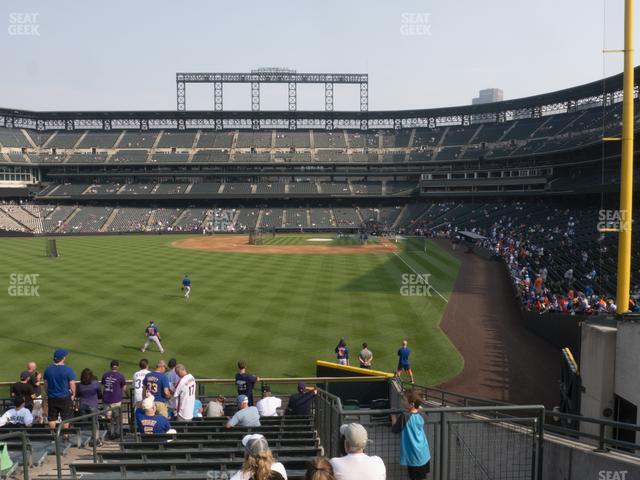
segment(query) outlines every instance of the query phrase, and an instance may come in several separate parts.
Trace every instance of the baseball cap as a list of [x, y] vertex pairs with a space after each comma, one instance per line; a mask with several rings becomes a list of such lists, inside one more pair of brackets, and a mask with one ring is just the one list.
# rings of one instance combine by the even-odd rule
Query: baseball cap
[[368, 435], [366, 430], [361, 424], [355, 423], [350, 423], [341, 425], [340, 430], [340, 434], [344, 436], [351, 446], [355, 448], [364, 448], [368, 441]]
[[26, 370], [20, 373], [20, 379], [23, 380], [29, 379], [31, 376], [31, 372], [30, 372]]
[[248, 402], [248, 397], [245, 395], [239, 395], [237, 398], [237, 403], [240, 404], [246, 402]]
[[58, 349], [54, 352], [53, 357], [54, 360], [59, 360], [68, 356], [69, 354], [69, 352], [67, 350], [63, 349]]
[[148, 410], [152, 408], [154, 405], [154, 397], [152, 396], [148, 396], [150, 397], [146, 397], [142, 402], [142, 407], [144, 410]]
[[299, 382], [298, 385], [298, 390], [301, 391], [305, 390], [306, 386], [304, 382]]
[[251, 455], [258, 455], [269, 450], [269, 446], [267, 440], [263, 435], [259, 434], [251, 434], [243, 437], [241, 442], [247, 452]]
[[13, 399], [13, 403], [15, 407], [18, 407], [24, 404], [25, 402], [25, 398], [22, 396], [17, 396]]
[[117, 360], [112, 360], [110, 364], [111, 368], [119, 366], [119, 361]]

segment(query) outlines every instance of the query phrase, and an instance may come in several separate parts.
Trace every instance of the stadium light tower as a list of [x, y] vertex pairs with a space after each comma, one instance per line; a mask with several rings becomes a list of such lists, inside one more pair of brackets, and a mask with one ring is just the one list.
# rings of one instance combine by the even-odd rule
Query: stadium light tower
[[624, 64], [623, 97], [623, 113], [621, 175], [620, 198], [620, 221], [618, 251], [617, 283], [616, 302], [618, 314], [623, 314], [629, 310], [629, 300], [631, 265], [632, 233], [633, 164], [634, 142], [634, 0], [625, 0]]

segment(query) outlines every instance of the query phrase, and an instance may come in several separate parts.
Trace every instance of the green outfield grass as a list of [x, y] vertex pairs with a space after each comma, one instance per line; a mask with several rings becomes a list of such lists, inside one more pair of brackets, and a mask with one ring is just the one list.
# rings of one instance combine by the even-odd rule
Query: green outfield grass
[[[41, 369], [49, 363], [54, 348], [63, 347], [71, 351], [68, 363], [79, 373], [86, 365], [99, 374], [106, 370], [111, 359], [119, 359], [127, 378], [135, 369], [144, 339], [143, 332], [149, 320], [156, 320], [166, 349], [165, 358], [175, 357], [199, 377], [232, 377], [237, 359], [246, 359], [250, 370], [262, 376], [293, 376], [314, 374], [316, 359], [334, 360], [333, 350], [339, 338], [345, 336], [355, 358], [362, 341], [367, 341], [374, 354], [374, 368], [392, 372], [396, 366], [398, 345], [402, 338], [409, 339], [417, 382], [433, 385], [455, 376], [463, 367], [463, 359], [438, 326], [446, 303], [438, 296], [401, 296], [403, 274], [413, 273], [404, 261], [420, 273], [430, 273], [431, 285], [447, 298], [459, 269], [458, 261], [430, 242], [427, 255], [419, 251], [407, 251], [398, 256], [391, 253], [312, 255], [270, 255], [208, 252], [172, 248], [170, 242], [185, 237], [169, 236], [58, 237], [59, 259], [45, 258], [45, 241], [41, 238], [0, 239], [3, 256], [0, 272], [2, 280], [0, 347], [2, 354], [0, 380], [16, 380], [28, 359], [37, 361]], [[37, 274], [38, 296], [22, 297], [8, 295], [13, 274]], [[184, 301], [179, 286], [184, 273], [190, 274], [193, 284], [191, 301]], [[153, 362], [161, 357], [153, 348], [145, 354]]]

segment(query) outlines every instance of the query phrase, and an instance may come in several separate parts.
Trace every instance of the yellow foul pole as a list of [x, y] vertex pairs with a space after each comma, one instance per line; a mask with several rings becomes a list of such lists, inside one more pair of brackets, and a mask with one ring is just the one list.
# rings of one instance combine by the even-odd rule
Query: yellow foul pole
[[628, 311], [629, 301], [631, 263], [632, 231], [633, 166], [634, 138], [634, 6], [634, 0], [625, 0], [624, 76], [623, 85], [623, 117], [621, 175], [620, 196], [620, 227], [618, 249], [617, 294], [616, 302], [618, 315]]

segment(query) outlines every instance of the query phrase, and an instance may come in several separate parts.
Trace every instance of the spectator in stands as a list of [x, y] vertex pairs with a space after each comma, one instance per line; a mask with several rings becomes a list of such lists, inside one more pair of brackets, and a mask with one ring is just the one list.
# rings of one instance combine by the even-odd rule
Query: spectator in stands
[[224, 408], [225, 406], [225, 400], [224, 396], [218, 396], [209, 402], [206, 409], [206, 414], [208, 418], [222, 417], [225, 416]]
[[204, 408], [202, 402], [197, 397], [194, 402], [194, 407], [193, 418], [203, 418], [204, 410]]
[[340, 338], [338, 345], [334, 349], [337, 359], [337, 363], [341, 365], [349, 365], [349, 350], [347, 346], [344, 338]]
[[25, 370], [20, 375], [20, 380], [10, 386], [10, 396], [13, 398], [22, 397], [25, 401], [25, 407], [32, 411], [33, 407], [33, 403], [36, 396], [34, 388], [30, 383], [31, 373]]
[[161, 415], [168, 417], [167, 399], [171, 397], [168, 381], [165, 374], [166, 366], [164, 360], [158, 360], [155, 371], [147, 374], [143, 380], [143, 384], [145, 391], [149, 392], [154, 396], [154, 400], [156, 404], [156, 412]]
[[311, 415], [311, 406], [317, 392], [317, 388], [312, 386], [307, 387], [304, 383], [300, 382], [298, 385], [298, 393], [291, 396], [286, 411], [286, 415]]
[[306, 471], [305, 475], [304, 480], [335, 480], [334, 472], [330, 462], [327, 458], [323, 457], [315, 457], [310, 463]]
[[245, 450], [245, 459], [241, 470], [234, 474], [230, 480], [286, 480], [287, 476], [285, 468], [283, 464], [279, 462], [275, 462], [267, 441], [263, 435], [257, 434], [243, 436], [242, 443]]
[[260, 414], [255, 406], [249, 406], [247, 395], [239, 395], [237, 398], [238, 411], [233, 415], [226, 424], [225, 428], [229, 429], [236, 426], [243, 427], [257, 427], [261, 426], [260, 421]]
[[283, 401], [279, 398], [272, 396], [271, 389], [269, 385], [263, 385], [262, 390], [262, 399], [257, 402], [256, 405], [257, 408], [261, 417], [278, 416], [277, 409], [281, 407]]
[[253, 397], [253, 390], [255, 383], [259, 381], [259, 377], [253, 375], [246, 372], [246, 362], [242, 360], [237, 362], [238, 370], [235, 376], [235, 381], [238, 395], [246, 395], [249, 402], [249, 406], [254, 406]]
[[419, 391], [413, 390], [408, 390], [405, 395], [404, 400], [406, 411], [395, 419], [391, 431], [401, 434], [400, 453], [400, 465], [407, 466], [410, 480], [425, 480], [430, 470], [430, 461], [431, 457], [428, 442], [424, 428], [425, 423], [423, 415], [420, 411], [420, 407], [422, 403], [422, 397]]
[[178, 381], [175, 388], [173, 399], [175, 403], [176, 419], [180, 421], [189, 421], [193, 419], [195, 407], [197, 386], [196, 381], [192, 374], [189, 373], [184, 365], [178, 364], [175, 368], [178, 377]]
[[31, 376], [30, 379], [30, 383], [33, 387], [36, 395], [35, 399], [33, 403], [33, 408], [32, 412], [34, 417], [34, 423], [42, 423], [44, 414], [42, 408], [43, 404], [41, 388], [42, 382], [42, 374], [38, 371], [36, 362], [31, 361], [27, 363], [26, 370], [30, 372]]
[[344, 448], [347, 454], [342, 457], [334, 457], [330, 461], [334, 471], [336, 480], [359, 480], [363, 479], [372, 480], [386, 480], [386, 468], [381, 458], [377, 456], [368, 456], [363, 452], [368, 442], [368, 435], [366, 429], [361, 425], [357, 423], [350, 423], [344, 424], [340, 427], [340, 433], [344, 440]]
[[42, 374], [37, 371], [37, 366], [36, 362], [30, 361], [27, 365], [26, 371], [30, 372], [30, 383], [33, 387], [37, 398], [41, 396], [41, 392]]
[[139, 366], [140, 370], [134, 373], [133, 377], [134, 399], [135, 404], [137, 405], [142, 401], [144, 397], [144, 393], [143, 382], [146, 375], [151, 372], [148, 369], [149, 362], [146, 358], [140, 359]]
[[[56, 427], [58, 415], [63, 421], [73, 417], [73, 401], [75, 397], [75, 384], [76, 376], [72, 369], [65, 364], [65, 360], [69, 353], [66, 349], [58, 349], [54, 352], [53, 359], [53, 363], [45, 371], [43, 377], [48, 400], [48, 423], [51, 430]], [[70, 424], [65, 424], [63, 428], [68, 428]]]
[[76, 386], [76, 392], [79, 403], [79, 415], [85, 415], [97, 412], [98, 408], [99, 399], [102, 395], [100, 384], [90, 368], [85, 368], [81, 373], [80, 381]]
[[368, 345], [365, 341], [362, 345], [363, 347], [358, 356], [359, 360], [360, 368], [371, 368], [373, 357], [373, 353], [368, 349]]
[[[126, 380], [122, 373], [119, 372], [119, 360], [112, 360], [110, 364], [110, 371], [103, 374], [101, 382], [103, 389], [103, 402], [106, 408], [117, 408], [122, 406], [122, 401], [123, 395], [126, 395]], [[120, 410], [106, 411], [106, 417], [110, 422], [110, 433], [112, 440], [120, 436], [120, 420], [121, 414]]]
[[173, 418], [175, 415], [175, 409], [176, 403], [173, 397], [177, 385], [179, 381], [179, 377], [175, 370], [178, 361], [174, 358], [170, 358], [167, 365], [169, 369], [169, 371], [165, 373], [169, 386], [169, 391], [172, 396], [168, 401], [169, 418]]
[[4, 427], [5, 425], [30, 427], [33, 423], [33, 417], [30, 410], [26, 408], [24, 397], [17, 396], [13, 399], [14, 407], [6, 411], [0, 418], [0, 427]]
[[144, 435], [149, 435], [169, 433], [175, 433], [175, 430], [171, 429], [171, 425], [165, 416], [156, 413], [156, 403], [153, 397], [149, 395], [142, 403], [142, 409], [144, 410], [144, 414], [137, 416], [137, 431]]

